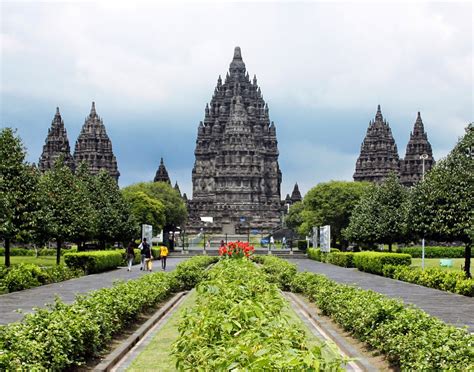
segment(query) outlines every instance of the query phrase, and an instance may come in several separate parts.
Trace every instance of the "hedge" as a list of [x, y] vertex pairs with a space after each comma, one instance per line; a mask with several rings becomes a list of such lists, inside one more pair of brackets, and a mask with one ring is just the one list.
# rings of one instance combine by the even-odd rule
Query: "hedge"
[[352, 252], [331, 252], [327, 255], [326, 260], [326, 262], [329, 263], [340, 266], [348, 268], [350, 268], [354, 267], [354, 253]]
[[[435, 247], [431, 246], [429, 247], [425, 247], [425, 258], [464, 258], [465, 251], [464, 247]], [[396, 252], [410, 254], [414, 258], [422, 258], [422, 247], [406, 247], [404, 248], [398, 248]]]
[[400, 265], [411, 266], [411, 257], [409, 254], [393, 253], [371, 252], [359, 252], [354, 254], [354, 266], [358, 268], [359, 270], [374, 274], [383, 275], [383, 265]]
[[[33, 314], [27, 314], [22, 322], [12, 323], [0, 328], [0, 370], [62, 370], [81, 365], [90, 357], [97, 357], [110, 341], [112, 337], [138, 318], [139, 314], [150, 308], [153, 308], [183, 286], [180, 275], [174, 272], [164, 273], [147, 274], [138, 279], [118, 283], [111, 287], [94, 291], [86, 296], [78, 296], [72, 305], [67, 305], [58, 300], [47, 309], [39, 309]], [[197, 264], [184, 264], [189, 268], [203, 272], [212, 260], [200, 257]]]
[[109, 270], [114, 269], [123, 264], [123, 251], [112, 250], [110, 251], [94, 251], [84, 252], [68, 253], [64, 255], [64, 261], [69, 268], [81, 269], [87, 274], [97, 273]]
[[269, 281], [275, 283], [279, 285], [281, 289], [285, 290], [289, 290], [291, 282], [294, 276], [297, 272], [296, 266], [295, 264], [291, 264], [276, 257], [272, 256], [254, 256], [255, 262], [259, 263], [264, 264], [263, 269], [269, 276]]
[[385, 265], [383, 268], [383, 275], [387, 277], [424, 286], [467, 296], [474, 297], [474, 279], [467, 278], [465, 272], [457, 271], [449, 271], [436, 268], [428, 268], [424, 270], [419, 268], [403, 266]]
[[83, 271], [79, 269], [73, 269], [69, 268], [64, 265], [57, 265], [44, 268], [34, 264], [18, 264], [2, 270], [0, 277], [0, 288], [4, 288], [4, 291], [11, 292], [22, 290], [47, 284], [59, 282], [85, 275]]
[[[319, 274], [305, 272], [295, 275], [291, 283], [291, 291], [305, 294], [311, 301], [315, 302], [324, 315], [328, 315], [347, 331], [360, 340], [367, 343], [370, 347], [384, 353], [391, 362], [402, 370], [474, 370], [474, 335], [469, 334], [465, 329], [457, 328], [449, 325], [412, 306], [405, 307], [402, 301], [388, 298], [375, 292], [337, 283]], [[284, 270], [286, 265], [283, 263], [279, 266]], [[278, 267], [273, 263], [273, 271]]]
[[[306, 251], [309, 258], [317, 261], [323, 262], [326, 262], [326, 258], [329, 253], [321, 252], [321, 248], [310, 248]], [[330, 253], [339, 252], [340, 252], [340, 250], [336, 248], [330, 248]]]

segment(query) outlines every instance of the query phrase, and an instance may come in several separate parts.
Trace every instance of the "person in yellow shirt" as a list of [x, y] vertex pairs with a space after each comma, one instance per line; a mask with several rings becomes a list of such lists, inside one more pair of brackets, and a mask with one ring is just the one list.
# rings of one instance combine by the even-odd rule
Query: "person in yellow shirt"
[[160, 249], [160, 256], [162, 269], [163, 271], [166, 270], [166, 261], [168, 254], [168, 248], [165, 246], [161, 246]]

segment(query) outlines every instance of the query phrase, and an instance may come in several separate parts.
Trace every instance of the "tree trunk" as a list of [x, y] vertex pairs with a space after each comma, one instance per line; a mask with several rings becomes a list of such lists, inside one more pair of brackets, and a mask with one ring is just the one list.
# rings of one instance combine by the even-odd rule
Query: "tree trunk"
[[388, 248], [389, 252], [392, 252], [392, 243], [390, 243], [392, 242], [388, 243]]
[[7, 238], [5, 240], [5, 265], [6, 267], [10, 267], [10, 240], [11, 239]]
[[56, 244], [56, 264], [58, 265], [60, 264], [61, 256], [61, 247], [62, 243], [60, 239], [57, 239]]
[[471, 250], [471, 242], [465, 244], [465, 259], [464, 270], [468, 278], [471, 278], [470, 268]]

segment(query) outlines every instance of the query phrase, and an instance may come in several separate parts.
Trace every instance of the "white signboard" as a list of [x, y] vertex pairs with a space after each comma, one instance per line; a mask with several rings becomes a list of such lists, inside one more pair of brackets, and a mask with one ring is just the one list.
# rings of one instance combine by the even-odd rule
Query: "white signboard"
[[200, 217], [201, 221], [204, 222], [208, 222], [212, 223], [213, 221], [213, 217]]
[[330, 225], [328, 225], [320, 227], [320, 246], [321, 252], [325, 252], [329, 253], [330, 251]]
[[142, 241], [145, 237], [150, 245], [152, 241], [152, 232], [153, 234], [152, 226], [150, 225], [143, 224], [142, 227]]
[[313, 248], [317, 248], [318, 240], [318, 227], [313, 227], [312, 230], [312, 240]]

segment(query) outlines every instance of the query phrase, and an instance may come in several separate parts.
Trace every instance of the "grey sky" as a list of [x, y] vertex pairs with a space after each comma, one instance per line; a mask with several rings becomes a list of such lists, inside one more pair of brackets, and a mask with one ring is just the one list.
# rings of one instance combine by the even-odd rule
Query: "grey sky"
[[194, 145], [199, 121], [203, 120], [205, 103], [209, 102], [219, 74], [225, 75], [235, 46], [240, 45], [249, 75], [256, 74], [277, 130], [283, 179], [282, 198], [297, 180], [303, 193], [318, 182], [333, 179], [351, 179], [360, 144], [378, 103], [389, 121], [402, 158], [417, 111], [421, 112], [436, 159], [447, 154], [463, 131], [464, 126], [473, 119], [473, 43], [471, 3], [294, 3], [276, 2], [159, 4], [102, 2], [32, 3], [1, 3], [1, 126], [16, 126], [28, 149], [30, 161], [37, 161], [56, 107], [60, 107], [72, 147], [94, 99], [111, 138], [121, 174], [120, 185], [152, 179], [162, 155], [173, 182], [177, 179], [182, 189], [190, 195]]

